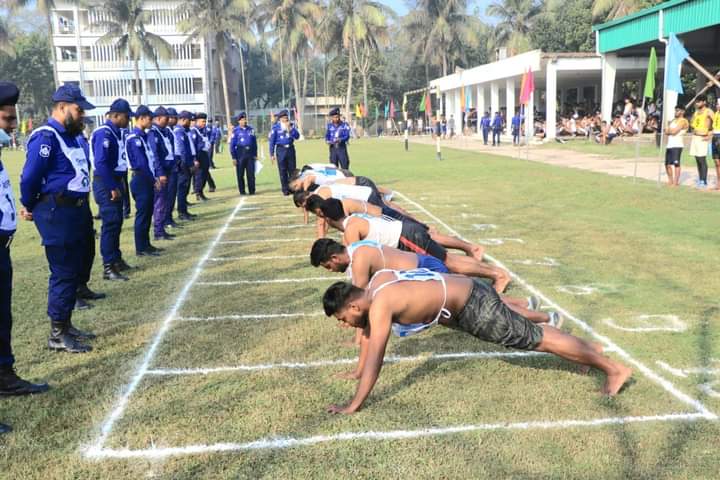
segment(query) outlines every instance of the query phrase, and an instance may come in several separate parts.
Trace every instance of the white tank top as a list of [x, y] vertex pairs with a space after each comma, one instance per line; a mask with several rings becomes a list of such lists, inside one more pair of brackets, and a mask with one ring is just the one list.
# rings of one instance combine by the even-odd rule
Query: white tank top
[[403, 223], [386, 216], [378, 217], [365, 214], [353, 214], [343, 220], [343, 227], [347, 229], [347, 224], [351, 218], [359, 218], [368, 222], [369, 228], [368, 235], [362, 240], [369, 240], [380, 244], [386, 246], [397, 248], [399, 244]]
[[0, 230], [14, 232], [17, 228], [17, 221], [13, 191], [7, 171], [2, 164], [0, 159], [0, 213], [2, 213], [0, 224]]
[[[686, 128], [673, 135], [668, 135], [667, 148], [684, 148], [684, 137], [687, 132], [687, 128]], [[679, 122], [677, 120], [673, 120], [670, 124], [670, 128], [673, 129], [677, 127]]]
[[75, 177], [67, 184], [67, 190], [79, 193], [89, 193], [90, 189], [90, 181], [88, 160], [83, 147], [76, 147], [70, 148], [55, 129], [46, 125], [38, 128], [32, 132], [30, 138], [33, 138], [37, 132], [44, 131], [49, 131], [54, 134], [63, 153], [70, 163], [75, 171]]
[[[368, 290], [372, 290], [372, 298], [374, 299], [378, 292], [389, 285], [406, 281], [415, 281], [419, 282], [430, 281], [437, 281], [441, 283], [443, 290], [443, 303], [436, 317], [429, 323], [403, 324], [392, 322], [392, 330], [395, 335], [402, 338], [414, 335], [426, 330], [438, 324], [441, 317], [447, 319], [451, 317], [451, 313], [445, 307], [447, 300], [447, 287], [444, 277], [440, 274], [424, 268], [404, 271], [398, 271], [385, 269], [379, 271], [374, 274], [368, 285]], [[377, 275], [384, 272], [392, 272], [396, 278], [380, 285], [373, 289], [372, 285]]]
[[347, 253], [350, 259], [350, 262], [346, 271], [347, 276], [352, 279], [352, 268], [353, 256], [357, 248], [367, 246], [367, 247], [376, 248], [379, 252], [383, 260], [383, 270], [385, 267], [385, 262], [383, 250], [382, 245], [376, 242], [369, 240], [361, 240], [353, 243], [347, 247]]
[[330, 190], [332, 198], [339, 200], [347, 199], [367, 202], [372, 193], [372, 188], [365, 186], [359, 186], [353, 185], [332, 183], [324, 186]]

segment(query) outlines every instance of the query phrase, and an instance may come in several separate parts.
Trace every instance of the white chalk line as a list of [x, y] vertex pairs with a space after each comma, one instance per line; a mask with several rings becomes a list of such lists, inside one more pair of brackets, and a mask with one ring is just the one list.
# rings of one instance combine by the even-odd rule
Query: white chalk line
[[[156, 375], [160, 376], [171, 375], [205, 375], [215, 373], [232, 372], [259, 371], [279, 369], [306, 369], [354, 364], [358, 361], [358, 357], [350, 358], [304, 362], [297, 362], [287, 361], [275, 363], [197, 368], [158, 368], [147, 371], [147, 375]], [[411, 362], [471, 359], [514, 358], [546, 356], [547, 354], [533, 351], [523, 352], [484, 352], [435, 353], [425, 355], [407, 356], [399, 356], [389, 355], [384, 358], [384, 363], [406, 363]]]
[[289, 229], [310, 228], [314, 228], [314, 225], [298, 224], [294, 224], [292, 225], [257, 225], [253, 226], [233, 227], [229, 227], [229, 230], [239, 231], [240, 230], [248, 230], [271, 229]]
[[115, 423], [122, 415], [130, 398], [145, 375], [161, 341], [169, 329], [177, 313], [185, 301], [192, 287], [202, 272], [204, 264], [219, 241], [226, 231], [232, 219], [243, 206], [246, 200], [242, 198], [228, 217], [225, 223], [198, 262], [192, 274], [180, 293], [174, 305], [168, 313], [145, 354], [139, 367], [117, 400], [113, 409], [102, 425], [100, 434], [95, 441], [86, 451], [87, 457], [92, 452], [102, 448], [110, 434]]
[[86, 456], [96, 459], [129, 459], [136, 458], [159, 459], [175, 456], [227, 452], [250, 451], [304, 447], [333, 442], [346, 441], [379, 441], [398, 440], [466, 433], [489, 431], [515, 431], [544, 430], [587, 427], [598, 427], [638, 423], [680, 421], [692, 421], [708, 418], [704, 413], [672, 413], [662, 415], [613, 417], [585, 420], [536, 421], [508, 423], [493, 423], [407, 430], [345, 432], [343, 433], [296, 438], [292, 437], [271, 438], [242, 443], [219, 443], [207, 445], [191, 445], [180, 447], [154, 448], [133, 450], [127, 449], [91, 449]]
[[661, 361], [656, 361], [656, 364], [663, 369], [675, 376], [679, 377], [686, 378], [691, 375], [716, 375], [720, 374], [720, 369], [716, 369], [703, 367], [681, 368], [676, 368], [671, 366], [665, 362]]
[[273, 214], [269, 215], [245, 216], [239, 216], [234, 219], [235, 222], [240, 221], [244, 221], [251, 220], [249, 221], [258, 220], [262, 220], [280, 218], [301, 218], [303, 217], [302, 213], [296, 213], [294, 214]]
[[236, 314], [202, 317], [193, 316], [183, 317], [176, 317], [176, 321], [199, 322], [205, 322], [231, 320], [242, 320], [265, 319], [288, 318], [311, 317], [324, 316], [324, 312], [318, 312], [314, 313], [291, 313], [269, 314]]
[[307, 259], [310, 256], [306, 254], [299, 254], [297, 255], [283, 255], [273, 256], [251, 255], [246, 256], [224, 257], [213, 257], [208, 259], [208, 261], [218, 262], [229, 261], [257, 260], [269, 260], [292, 259], [296, 259], [303, 258]]
[[[640, 315], [632, 318], [641, 324], [650, 325], [652, 326], [632, 327], [627, 327], [616, 324], [613, 318], [604, 319], [603, 323], [615, 329], [627, 332], [673, 332], [677, 333], [687, 331], [687, 324], [681, 320], [675, 315]], [[649, 321], [655, 319], [667, 322], [670, 326], [664, 326], [654, 325]]]
[[284, 243], [307, 242], [314, 241], [317, 239], [314, 237], [309, 237], [305, 238], [298, 238], [282, 239], [284, 238], [277, 239], [267, 238], [257, 239], [235, 240], [230, 240], [218, 242], [220, 244], [241, 244], [264, 243]]
[[304, 278], [287, 278], [266, 280], [262, 279], [227, 281], [210, 281], [196, 282], [196, 285], [209, 286], [228, 286], [248, 284], [268, 284], [291, 283], [318, 282], [323, 281], [338, 281], [342, 280], [342, 277], [308, 277]]
[[[554, 308], [587, 333], [605, 345], [613, 349], [615, 353], [642, 372], [649, 379], [660, 386], [679, 400], [693, 407], [709, 419], [717, 420], [717, 415], [710, 411], [706, 406], [696, 399], [691, 397], [680, 390], [671, 382], [661, 376], [633, 357], [609, 338], [599, 333], [584, 321], [576, 317], [504, 265], [501, 261], [486, 253], [485, 257], [496, 265], [508, 271], [512, 278], [526, 290], [538, 297], [546, 304]], [[400, 192], [396, 191], [399, 196], [409, 203], [414, 205], [452, 234], [464, 239], [459, 233], [429, 211]]]

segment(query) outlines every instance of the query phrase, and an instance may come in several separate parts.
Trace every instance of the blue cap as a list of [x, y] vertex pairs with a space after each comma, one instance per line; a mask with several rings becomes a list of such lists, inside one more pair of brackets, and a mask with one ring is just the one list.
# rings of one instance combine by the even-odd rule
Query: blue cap
[[166, 108], [162, 106], [159, 106], [154, 112], [154, 117], [164, 116], [168, 116], [168, 112]]
[[340, 108], [338, 107], [334, 107], [336, 108], [331, 109], [329, 113], [330, 116], [340, 115]]
[[194, 117], [192, 113], [186, 110], [184, 110], [180, 112], [178, 116], [181, 119], [187, 119], [192, 120]]
[[16, 105], [20, 94], [18, 87], [14, 83], [8, 82], [0, 82], [0, 106], [4, 106], [8, 105], [12, 106]]
[[117, 98], [119, 99], [114, 100], [109, 108], [108, 113], [125, 113], [132, 117], [134, 116], [134, 112], [131, 109], [130, 105], [128, 101], [122, 98]]
[[178, 113], [175, 108], [171, 107], [169, 107], [165, 110], [167, 110], [167, 115], [174, 118], [178, 117]]
[[148, 107], [144, 105], [140, 105], [136, 110], [135, 115], [135, 117], [148, 116], [154, 119], [154, 115], [152, 111]]
[[52, 97], [52, 101], [57, 103], [58, 102], [74, 103], [84, 110], [91, 110], [96, 107], [87, 100], [83, 95], [82, 92], [78, 86], [67, 83], [58, 88]]
[[284, 116], [287, 117], [289, 116], [289, 113], [287, 109], [281, 109], [276, 115], [277, 118], [280, 118]]
[[197, 112], [194, 117], [196, 120], [201, 119], [207, 119], [207, 114], [203, 112]]
[[247, 118], [246, 112], [243, 111], [238, 114], [237, 118], [238, 122], [240, 119]]

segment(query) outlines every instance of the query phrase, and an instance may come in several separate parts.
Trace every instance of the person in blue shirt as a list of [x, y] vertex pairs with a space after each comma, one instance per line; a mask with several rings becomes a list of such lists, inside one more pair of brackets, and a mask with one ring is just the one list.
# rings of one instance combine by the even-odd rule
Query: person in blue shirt
[[155, 171], [159, 181], [159, 189], [155, 190], [153, 216], [153, 231], [155, 240], [172, 240], [175, 236], [168, 233], [165, 229], [167, 191], [168, 187], [168, 179], [175, 165], [175, 161], [172, 135], [167, 128], [169, 119], [167, 110], [161, 105], [154, 112], [153, 124], [148, 132], [148, 144], [155, 158]]
[[492, 130], [492, 146], [500, 146], [500, 136], [502, 131], [503, 125], [503, 120], [500, 112], [496, 112], [491, 124]]
[[255, 194], [255, 164], [258, 152], [257, 141], [253, 128], [248, 125], [245, 112], [241, 112], [238, 116], [238, 124], [233, 130], [230, 145], [230, 151], [236, 171], [237, 182], [240, 195], [246, 195], [245, 184], [245, 177], [247, 177], [248, 190], [251, 196]]
[[490, 113], [486, 111], [480, 121], [480, 126], [482, 133], [484, 145], [488, 145], [489, 132], [491, 128], [491, 122]]
[[522, 121], [522, 117], [518, 108], [515, 113], [511, 120], [511, 129], [513, 140], [513, 145], [520, 145], [520, 134]]
[[180, 168], [180, 157], [175, 146], [175, 136], [174, 132], [178, 121], [178, 113], [175, 108], [167, 107], [168, 120], [168, 124], [166, 128], [166, 134], [170, 137], [173, 149], [174, 163], [168, 174], [167, 194], [165, 202], [165, 215], [164, 226], [172, 228], [180, 228], [180, 225], [175, 222], [173, 216], [173, 211], [175, 207], [178, 190], [178, 176]]
[[190, 124], [194, 117], [193, 113], [186, 111], [181, 111], [178, 115], [178, 125], [174, 128], [175, 146], [175, 153], [178, 160], [177, 203], [178, 215], [180, 219], [188, 221], [193, 220], [196, 216], [189, 213], [187, 198], [190, 188], [191, 179], [195, 170], [199, 165], [194, 144], [190, 138]]
[[[34, 384], [21, 378], [16, 374], [14, 366], [15, 362], [11, 343], [12, 323], [12, 281], [13, 273], [10, 252], [10, 248], [17, 226], [17, 217], [14, 200], [13, 191], [8, 174], [0, 159], [0, 395], [23, 395], [43, 392], [49, 389], [47, 384]], [[0, 82], [0, 133], [10, 135], [17, 127], [17, 118], [16, 105], [20, 92], [17, 86], [9, 82]], [[0, 423], [0, 434], [9, 432], [11, 428], [7, 425]]]
[[[210, 163], [210, 153], [212, 149], [209, 134], [207, 127], [207, 114], [200, 112], [195, 115], [195, 126], [192, 127], [190, 133], [190, 139], [194, 146], [196, 152], [198, 165], [193, 179], [194, 193], [198, 201], [207, 201], [208, 199], [203, 192], [205, 185], [209, 183], [211, 178], [209, 173]], [[214, 182], [209, 184], [211, 193], [215, 190]]]
[[50, 270], [47, 312], [51, 322], [51, 331], [48, 343], [49, 349], [83, 354], [93, 349], [85, 341], [95, 336], [75, 328], [72, 323], [72, 313], [82, 272], [85, 253], [89, 246], [87, 232], [92, 228], [88, 202], [90, 187], [90, 176], [88, 159], [85, 151], [76, 138], [83, 131], [85, 111], [96, 108], [87, 101], [78, 86], [64, 83], [52, 96], [53, 108], [47, 123], [33, 131], [27, 143], [26, 161], [22, 171], [20, 186], [22, 209], [19, 215], [26, 220], [34, 222], [42, 240]]
[[210, 168], [215, 169], [217, 168], [214, 163], [214, 155], [220, 153], [220, 148], [222, 137], [222, 130], [220, 126], [220, 122], [216, 120], [212, 126], [208, 125], [208, 130], [210, 131], [209, 136], [211, 144], [210, 161]]
[[156, 189], [160, 189], [161, 182], [160, 177], [162, 172], [156, 169], [157, 165], [154, 153], [149, 145], [146, 130], [152, 126], [153, 113], [146, 105], [140, 105], [135, 112], [135, 127], [126, 139], [126, 150], [129, 164], [132, 171], [130, 185], [131, 193], [135, 202], [136, 212], [134, 226], [134, 236], [136, 256], [159, 256], [161, 250], [151, 245], [149, 235], [153, 211], [154, 193]]
[[113, 101], [107, 114], [105, 123], [97, 128], [90, 137], [90, 158], [94, 171], [92, 188], [95, 201], [98, 206], [101, 219], [100, 250], [103, 263], [103, 278], [112, 281], [126, 281], [127, 277], [121, 273], [131, 268], [123, 259], [120, 247], [120, 239], [123, 221], [123, 197], [129, 196], [129, 192], [125, 190], [123, 179], [127, 170], [127, 161], [122, 130], [128, 127], [130, 118], [134, 115], [127, 100], [121, 98]]
[[289, 121], [288, 110], [284, 109], [277, 113], [277, 122], [274, 123], [269, 134], [269, 149], [271, 158], [273, 162], [277, 162], [282, 191], [285, 196], [290, 195], [290, 190], [288, 186], [288, 181], [292, 173], [296, 168], [296, 154], [293, 140], [300, 139], [300, 133], [292, 122]]
[[331, 118], [331, 122], [327, 124], [326, 131], [325, 140], [329, 147], [329, 159], [331, 163], [340, 168], [348, 170], [350, 162], [347, 145], [350, 139], [350, 126], [345, 122], [341, 120], [340, 109], [336, 107], [329, 112]]

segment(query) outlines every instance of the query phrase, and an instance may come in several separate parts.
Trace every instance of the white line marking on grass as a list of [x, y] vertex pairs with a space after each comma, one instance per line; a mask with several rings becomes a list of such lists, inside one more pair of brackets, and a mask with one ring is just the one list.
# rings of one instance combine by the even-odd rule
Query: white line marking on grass
[[716, 385], [720, 384], [720, 380], [713, 380], [715, 381], [708, 382], [698, 385], [698, 388], [704, 393], [713, 398], [720, 398], [720, 392], [714, 389]]
[[217, 242], [220, 244], [239, 244], [262, 243], [273, 243], [277, 242], [284, 243], [303, 242], [307, 241], [307, 242], [316, 240], [316, 237], [309, 237], [305, 238], [276, 239], [266, 238], [257, 239], [237, 240], [233, 240]]
[[477, 213], [464, 213], [464, 212], [460, 214], [460, 217], [464, 219], [471, 218], [483, 218], [488, 216], [483, 214]]
[[497, 225], [493, 224], [472, 224], [473, 228], [480, 231], [495, 230], [498, 228]]
[[480, 240], [479, 238], [478, 243], [489, 246], [499, 246], [504, 244], [508, 242], [512, 242], [521, 244], [525, 243], [523, 239], [517, 238], [485, 238]]
[[[609, 338], [599, 333], [584, 321], [576, 317], [555, 302], [535, 287], [530, 284], [521, 277], [509, 269], [500, 261], [489, 254], [485, 254], [486, 258], [498, 266], [507, 270], [513, 279], [526, 290], [540, 298], [546, 304], [554, 308], [587, 333], [607, 346], [613, 349], [616, 354], [635, 367], [649, 379], [660, 386], [679, 400], [693, 407], [706, 418], [716, 420], [718, 416], [710, 411], [704, 404], [681, 391], [672, 383], [652, 370], [620, 347]], [[432, 213], [400, 192], [395, 192], [403, 199], [421, 209], [427, 215], [455, 236], [463, 238], [460, 234]]]
[[254, 226], [234, 227], [229, 227], [229, 230], [247, 230], [270, 229], [292, 229], [316, 227], [314, 225], [296, 224], [292, 225], [258, 225]]
[[150, 364], [162, 339], [169, 329], [177, 313], [185, 301], [193, 285], [201, 274], [205, 263], [232, 221], [237, 212], [241, 210], [245, 202], [244, 197], [238, 203], [200, 259], [189, 279], [181, 291], [175, 303], [165, 318], [160, 328], [157, 332], [134, 375], [117, 400], [113, 410], [102, 424], [100, 434], [92, 445], [87, 448], [85, 455], [90, 457], [95, 456], [96, 452], [100, 451], [107, 440], [116, 422], [122, 415], [130, 398], [147, 372]]
[[133, 450], [127, 449], [99, 449], [88, 456], [98, 459], [128, 459], [135, 458], [158, 459], [174, 456], [228, 452], [280, 449], [311, 446], [319, 444], [342, 441], [378, 441], [397, 440], [486, 431], [517, 431], [609, 426], [637, 423], [679, 421], [691, 421], [709, 418], [703, 413], [673, 413], [663, 415], [616, 417], [585, 420], [537, 421], [510, 423], [496, 423], [407, 430], [348, 432], [329, 435], [318, 435], [301, 438], [285, 437], [259, 440], [243, 443], [219, 443], [208, 445], [190, 445], [182, 447], [153, 448]]
[[[159, 376], [176, 375], [205, 375], [215, 373], [245, 371], [260, 371], [278, 369], [304, 369], [354, 364], [359, 360], [355, 358], [346, 358], [344, 359], [322, 360], [307, 362], [283, 362], [263, 364], [228, 366], [205, 368], [160, 368], [148, 370], [146, 374]], [[542, 356], [548, 355], [540, 352], [524, 352], [465, 352], [408, 356], [396, 356], [390, 355], [385, 357], [384, 363], [402, 363], [426, 361], [502, 358], [514, 358]]]
[[[603, 323], [611, 327], [622, 331], [631, 332], [684, 332], [687, 328], [687, 324], [681, 320], [675, 315], [641, 315], [633, 317], [633, 323], [637, 323], [644, 326], [634, 327], [628, 327], [617, 325], [612, 318], [603, 319]], [[659, 320], [659, 323], [653, 322], [653, 320]]]
[[296, 213], [294, 214], [275, 214], [263, 216], [259, 215], [255, 216], [239, 216], [234, 219], [234, 221], [247, 220], [261, 220], [279, 218], [303, 218], [302, 212], [301, 214]]
[[322, 281], [340, 281], [344, 277], [308, 277], [306, 278], [289, 278], [266, 280], [248, 280], [226, 281], [218, 281], [196, 282], [196, 285], [211, 286], [227, 286], [249, 284], [264, 284], [287, 283], [298, 283]]
[[684, 369], [672, 367], [666, 363], [661, 361], [656, 361], [657, 365], [674, 375], [679, 377], [686, 378], [690, 375], [716, 375], [720, 374], [720, 369], [715, 369], [711, 368], [701, 367], [684, 368]]
[[271, 314], [239, 314], [215, 316], [203, 317], [177, 317], [176, 321], [201, 322], [232, 320], [242, 320], [265, 319], [287, 318], [310, 317], [314, 317], [324, 315], [323, 311], [314, 313], [293, 313]]
[[512, 260], [507, 263], [522, 264], [520, 265], [544, 266], [553, 267], [560, 266], [560, 263], [556, 260], [550, 257], [545, 257], [541, 260], [534, 260], [530, 259], [518, 260]]
[[239, 210], [244, 211], [249, 211], [258, 210], [262, 210], [262, 208], [258, 207], [244, 207]]
[[251, 255], [247, 256], [229, 257], [212, 257], [207, 260], [215, 262], [230, 261], [253, 260], [270, 260], [291, 259], [308, 258], [307, 253], [302, 255], [291, 255], [269, 256]]

